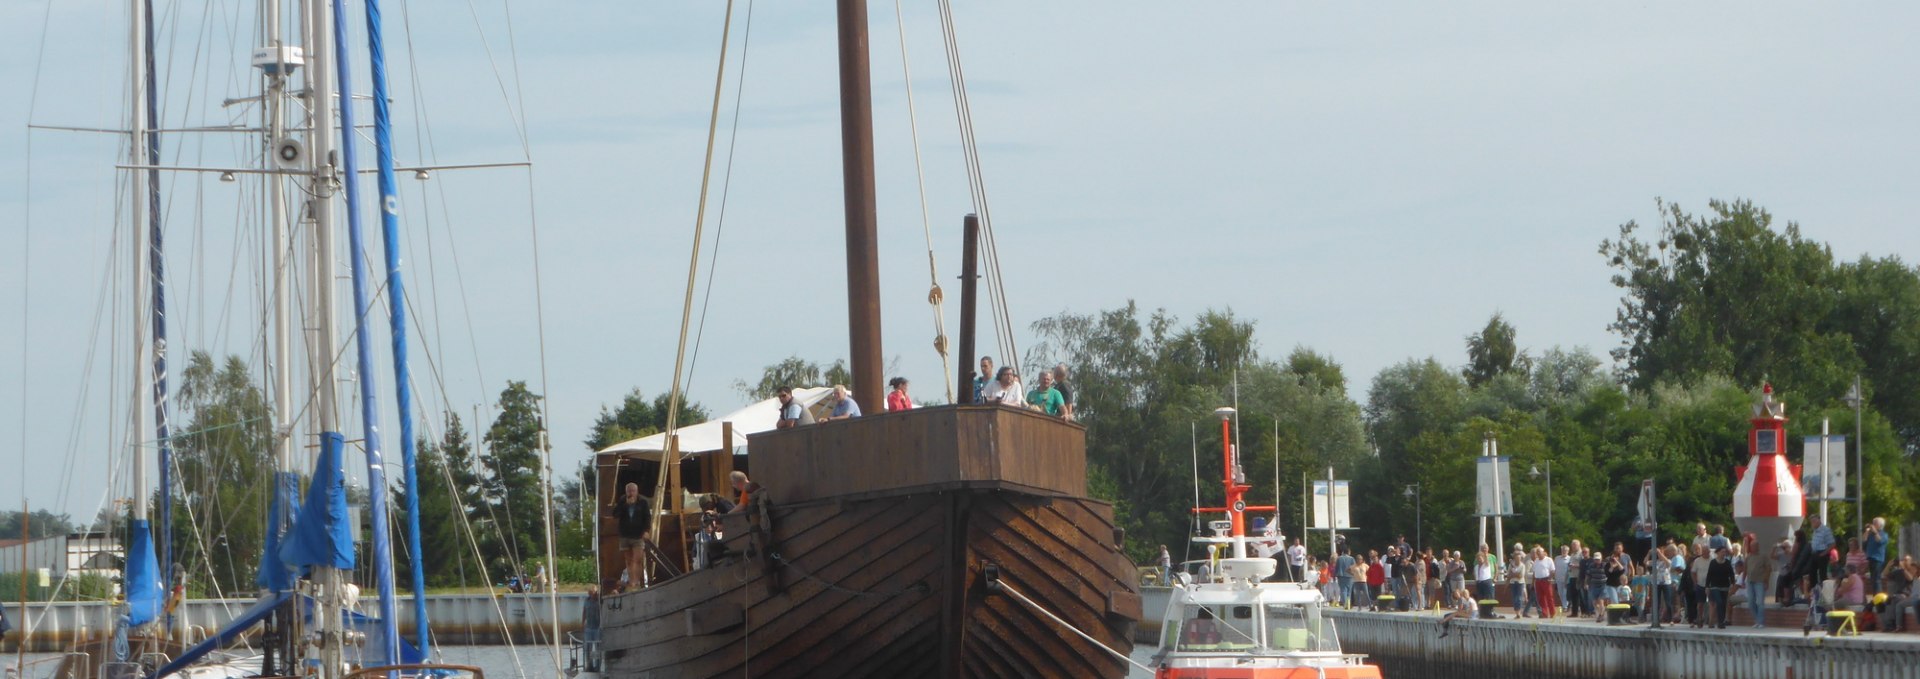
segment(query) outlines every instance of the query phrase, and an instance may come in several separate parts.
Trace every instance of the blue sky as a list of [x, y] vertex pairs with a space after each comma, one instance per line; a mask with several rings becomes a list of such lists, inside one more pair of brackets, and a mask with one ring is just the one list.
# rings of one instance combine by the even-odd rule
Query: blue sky
[[[1222, 307], [1254, 321], [1266, 356], [1308, 345], [1344, 364], [1358, 398], [1378, 370], [1413, 356], [1461, 363], [1463, 337], [1503, 311], [1526, 347], [1583, 346], [1604, 355], [1618, 297], [1595, 247], [1625, 221], [1656, 222], [1656, 197], [1700, 212], [1709, 198], [1749, 198], [1850, 259], [1865, 253], [1920, 259], [1920, 234], [1903, 199], [1917, 182], [1920, 46], [1906, 36], [1920, 10], [1906, 4], [1510, 3], [979, 2], [956, 6], [974, 119], [1016, 326], [1062, 311], [1089, 312], [1135, 301], [1183, 316]], [[572, 468], [593, 415], [633, 386], [658, 394], [670, 380], [723, 4], [594, 2], [387, 5], [401, 164], [420, 162], [429, 136], [439, 163], [534, 160], [536, 171], [444, 171], [426, 185], [403, 178], [410, 283], [437, 376], [416, 358], [424, 408], [470, 414], [514, 378], [550, 394], [556, 468]], [[119, 2], [0, 4], [0, 132], [0, 480], [1, 506], [55, 505], [83, 517], [124, 482], [124, 456], [125, 367], [99, 299], [112, 285], [116, 144], [102, 135], [25, 131], [28, 122], [115, 127], [124, 107], [124, 25]], [[827, 361], [845, 354], [836, 76], [830, 4], [765, 2], [755, 9], [719, 266], [691, 397], [719, 413], [742, 404], [730, 385], [789, 355]], [[257, 219], [235, 217], [249, 186], [188, 175], [168, 182], [170, 270], [175, 282], [176, 348], [257, 357]], [[942, 387], [925, 297], [928, 280], [893, 3], [873, 2], [871, 11], [886, 351], [926, 400]], [[217, 100], [251, 95], [252, 2], [161, 4], [169, 124], [226, 121]], [[903, 2], [939, 274], [955, 299], [960, 216], [970, 210], [933, 2]], [[171, 142], [168, 158], [207, 166], [249, 162], [244, 137]], [[737, 3], [719, 150], [724, 161], [746, 17]], [[545, 385], [536, 323], [529, 215], [537, 215], [545, 318]], [[707, 234], [719, 228], [717, 175]], [[376, 376], [389, 399], [392, 373]]]

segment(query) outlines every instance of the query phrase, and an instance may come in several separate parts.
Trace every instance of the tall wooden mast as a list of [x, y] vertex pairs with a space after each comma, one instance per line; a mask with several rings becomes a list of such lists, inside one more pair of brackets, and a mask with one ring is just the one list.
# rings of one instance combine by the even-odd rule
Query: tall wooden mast
[[837, 5], [841, 100], [850, 346], [849, 365], [856, 399], [866, 402], [868, 411], [880, 406], [884, 397], [877, 240], [877, 224], [866, 0], [838, 0]]

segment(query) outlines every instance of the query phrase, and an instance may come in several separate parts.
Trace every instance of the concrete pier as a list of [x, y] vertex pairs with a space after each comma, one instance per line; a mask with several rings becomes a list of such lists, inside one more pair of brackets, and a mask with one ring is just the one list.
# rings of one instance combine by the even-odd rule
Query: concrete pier
[[1344, 649], [1369, 655], [1385, 669], [1387, 676], [1469, 676], [1479, 679], [1899, 679], [1920, 678], [1920, 636], [1870, 633], [1860, 636], [1826, 637], [1818, 631], [1804, 637], [1798, 629], [1697, 630], [1683, 627], [1653, 630], [1643, 626], [1608, 627], [1586, 622], [1522, 620], [1474, 620], [1458, 617], [1450, 622], [1443, 639], [1440, 614], [1430, 612], [1389, 614], [1332, 610], [1327, 613], [1336, 623]]
[[[553, 617], [547, 594], [507, 594], [497, 597], [480, 594], [428, 596], [429, 631], [437, 643], [449, 645], [480, 645], [546, 643], [551, 635]], [[4, 648], [11, 653], [23, 637], [29, 652], [58, 652], [83, 639], [97, 638], [111, 633], [113, 611], [103, 603], [30, 604], [26, 621], [22, 621], [18, 604], [6, 604], [7, 615], [17, 629], [7, 633]], [[175, 635], [193, 643], [216, 632], [254, 603], [253, 599], [202, 599], [185, 601], [175, 615]], [[559, 622], [562, 635], [581, 630], [585, 593], [559, 593]], [[410, 635], [414, 625], [411, 605], [398, 607], [401, 633]], [[362, 599], [362, 613], [372, 602]]]

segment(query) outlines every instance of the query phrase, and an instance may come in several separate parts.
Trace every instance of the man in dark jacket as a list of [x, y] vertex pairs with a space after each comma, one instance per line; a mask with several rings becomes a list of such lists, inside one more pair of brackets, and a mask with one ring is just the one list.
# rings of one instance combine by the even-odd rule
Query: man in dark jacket
[[1706, 570], [1706, 589], [1711, 610], [1710, 625], [1722, 629], [1728, 627], [1728, 603], [1729, 591], [1734, 583], [1734, 570], [1730, 557], [1729, 548], [1721, 547], [1709, 563]]

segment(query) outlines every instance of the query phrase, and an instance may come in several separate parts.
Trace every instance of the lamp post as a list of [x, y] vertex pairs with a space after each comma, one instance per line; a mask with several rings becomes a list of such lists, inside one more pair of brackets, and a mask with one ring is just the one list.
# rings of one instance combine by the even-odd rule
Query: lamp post
[[1422, 489], [1420, 483], [1416, 482], [1406, 486], [1402, 495], [1416, 505], [1416, 553], [1424, 551], [1423, 538], [1423, 527], [1421, 493]]
[[1855, 379], [1843, 399], [1854, 410], [1856, 422], [1856, 433], [1854, 439], [1854, 473], [1856, 477], [1856, 535], [1864, 535], [1864, 506], [1865, 484], [1867, 476], [1862, 461], [1863, 442], [1861, 436], [1861, 416], [1863, 401], [1860, 378], [1856, 374]]
[[[1552, 555], [1557, 549], [1555, 542], [1553, 523], [1552, 485], [1551, 474], [1551, 459], [1545, 460], [1546, 467], [1544, 473], [1546, 488], [1547, 519], [1549, 534], [1549, 542], [1548, 551]], [[1529, 477], [1536, 480], [1542, 478], [1542, 469], [1537, 465], [1532, 465], [1529, 471]]]

